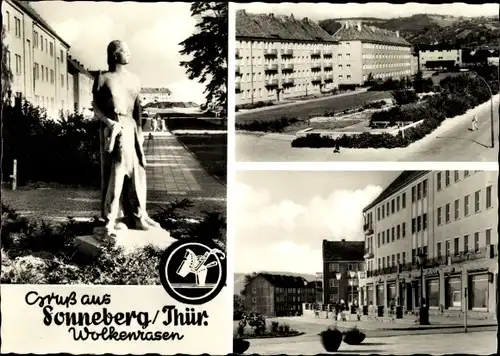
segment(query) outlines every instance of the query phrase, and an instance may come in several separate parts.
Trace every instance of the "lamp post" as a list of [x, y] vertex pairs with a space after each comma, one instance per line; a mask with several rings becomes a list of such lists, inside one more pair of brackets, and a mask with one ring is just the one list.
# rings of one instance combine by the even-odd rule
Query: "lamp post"
[[491, 148], [495, 148], [494, 124], [494, 120], [493, 101], [493, 95], [492, 90], [490, 86], [485, 79], [476, 72], [475, 71], [471, 71], [469, 72], [475, 74], [476, 77], [482, 80], [488, 89], [490, 96], [490, 112], [491, 132]]
[[[342, 274], [340, 273], [336, 273], [336, 276], [335, 274], [337, 281], [340, 281], [342, 277]], [[340, 282], [338, 285], [338, 299], [340, 299]], [[337, 301], [340, 302], [340, 300]]]
[[421, 252], [417, 255], [419, 266], [420, 264], [420, 304], [419, 321], [420, 325], [428, 325], [429, 323], [428, 321], [427, 306], [424, 307], [425, 302], [423, 290], [424, 285], [424, 278], [423, 274], [424, 266], [426, 262], [426, 258], [427, 256], [425, 253]]
[[351, 307], [354, 303], [354, 282], [356, 274], [356, 272], [354, 271], [349, 271], [349, 275], [351, 284]]

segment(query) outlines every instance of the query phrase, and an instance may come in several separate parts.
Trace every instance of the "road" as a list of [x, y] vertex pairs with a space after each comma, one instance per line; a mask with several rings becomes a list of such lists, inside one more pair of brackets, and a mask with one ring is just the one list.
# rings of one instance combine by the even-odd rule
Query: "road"
[[[439, 333], [428, 335], [406, 335], [378, 338], [366, 338], [361, 345], [353, 346], [342, 343], [338, 351], [339, 353], [360, 354], [400, 354], [404, 355], [413, 354], [470, 354], [483, 355], [496, 354], [497, 348], [496, 331], [488, 331], [484, 332], [470, 332], [466, 334], [450, 334], [445, 337]], [[256, 339], [250, 339], [250, 347], [245, 354], [299, 354], [310, 355], [324, 353], [319, 336], [304, 336], [284, 338]]]
[[[495, 148], [491, 148], [490, 101], [470, 110], [465, 115], [445, 120], [441, 126], [429, 135], [405, 148], [387, 149], [340, 149], [340, 153], [334, 154], [331, 148], [291, 148], [294, 135], [262, 134], [238, 133], [236, 137], [236, 160], [242, 162], [302, 162], [335, 161], [401, 161], [408, 162], [412, 161], [433, 162], [437, 161], [446, 162], [494, 162], [498, 162], [499, 132], [499, 95], [496, 95], [494, 101], [494, 112]], [[474, 114], [476, 115], [480, 126], [478, 131], [470, 131], [471, 119]]]
[[391, 92], [374, 92], [346, 93], [335, 96], [290, 104], [267, 107], [265, 109], [245, 112], [238, 112], [235, 119], [236, 123], [245, 122], [250, 122], [255, 120], [262, 121], [267, 121], [277, 119], [284, 116], [301, 118], [306, 117], [323, 115], [326, 110], [334, 110], [337, 112], [356, 107], [361, 106], [366, 102], [391, 98]]

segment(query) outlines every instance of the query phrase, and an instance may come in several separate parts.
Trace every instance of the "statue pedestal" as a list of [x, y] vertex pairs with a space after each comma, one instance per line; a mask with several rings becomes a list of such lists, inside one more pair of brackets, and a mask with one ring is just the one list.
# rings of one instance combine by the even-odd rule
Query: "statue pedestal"
[[[115, 246], [123, 248], [125, 254], [135, 251], [136, 249], [144, 247], [148, 245], [152, 245], [161, 249], [165, 249], [177, 240], [171, 237], [169, 232], [160, 228], [156, 228], [148, 230], [137, 230], [127, 229], [117, 231], [117, 236], [114, 238]], [[91, 258], [95, 258], [99, 256], [102, 250], [103, 242], [107, 238], [105, 235], [105, 229], [103, 228], [95, 228], [93, 235], [80, 236], [76, 238], [74, 244], [78, 251]]]

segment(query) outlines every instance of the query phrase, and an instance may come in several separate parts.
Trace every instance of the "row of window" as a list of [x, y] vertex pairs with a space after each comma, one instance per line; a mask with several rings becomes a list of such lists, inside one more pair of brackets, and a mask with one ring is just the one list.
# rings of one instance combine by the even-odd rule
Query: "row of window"
[[381, 232], [377, 233], [377, 246], [379, 247], [382, 245], [387, 244], [391, 242], [393, 242], [402, 238], [406, 238], [406, 223], [404, 222], [401, 224], [399, 224], [391, 228]]
[[394, 68], [411, 67], [411, 63], [407, 62], [394, 62], [392, 63], [363, 63], [362, 68], [363, 69], [367, 70], [368, 69], [385, 69]]
[[377, 259], [378, 264], [378, 268], [379, 270], [383, 268], [394, 266], [395, 266], [399, 264], [406, 264], [406, 253], [404, 250], [402, 253], [398, 253], [387, 256], [382, 257]]
[[383, 204], [377, 208], [377, 221], [379, 221], [385, 218], [390, 216], [390, 215], [398, 212], [402, 209], [406, 209], [406, 193], [402, 193], [401, 196], [398, 196], [389, 201], [384, 204]]
[[[438, 242], [436, 246], [436, 254], [438, 258], [443, 256], [448, 257], [453, 255], [458, 256], [461, 252], [466, 253], [471, 251], [477, 252], [481, 248], [480, 237], [480, 231], [478, 231], [473, 233], [473, 249], [471, 250], [469, 247], [469, 242], [470, 234], [463, 235], [462, 244], [460, 242], [461, 237], [455, 237], [453, 240], [449, 239], [444, 242], [445, 249], [444, 250], [444, 256], [443, 253], [443, 242]], [[492, 229], [490, 228], [485, 230], [485, 246], [491, 245], [491, 239]], [[452, 248], [452, 240], [453, 242], [453, 251]], [[462, 246], [462, 249], [459, 247]]]
[[411, 58], [411, 55], [407, 54], [389, 54], [371, 53], [363, 53], [362, 58], [365, 59], [407, 59]]
[[[39, 64], [35, 62], [34, 65], [34, 72], [35, 80], [39, 80], [48, 82], [49, 80], [49, 68], [43, 65], [40, 66]], [[54, 70], [50, 69], [50, 84], [54, 84], [55, 79]], [[65, 87], [65, 78], [64, 74], [60, 74], [60, 81], [61, 87]]]
[[[39, 48], [42, 52], [44, 51], [52, 57], [53, 57], [55, 52], [54, 48], [54, 44], [52, 41], [48, 42], [48, 39], [41, 34], [39, 36], [37, 31], [33, 31], [33, 44], [34, 48]], [[60, 50], [60, 55], [58, 59], [61, 63], [64, 63], [64, 54], [63, 50]]]
[[[21, 38], [21, 20], [16, 16], [14, 16], [15, 31], [15, 35], [17, 38]], [[6, 11], [5, 16], [5, 27], [6, 31], [10, 32], [11, 30], [10, 12], [8, 11]]]
[[237, 64], [242, 65], [251, 66], [262, 65], [279, 64], [277, 63], [286, 64], [296, 64], [300, 65], [315, 64], [332, 61], [330, 59], [326, 59], [322, 60], [318, 59], [311, 59], [310, 57], [302, 56], [294, 56], [293, 59], [283, 58], [279, 61], [276, 59], [269, 59], [264, 57], [258, 56], [253, 56], [251, 61], [249, 56], [237, 60]]
[[387, 45], [368, 43], [363, 43], [363, 48], [367, 48], [384, 50], [399, 51], [410, 51], [410, 47], [402, 46]]
[[[438, 172], [436, 175], [436, 187], [437, 191], [439, 191], [443, 189], [443, 172]], [[452, 171], [445, 171], [444, 174], [444, 181], [445, 187], [449, 187], [452, 183], [451, 174], [452, 176]], [[453, 172], [453, 180], [455, 184], [461, 180], [461, 176], [460, 171], [456, 170], [454, 171]], [[471, 176], [472, 172], [468, 170], [464, 170], [463, 173], [463, 179], [465, 179]], [[481, 171], [477, 170], [473, 172], [476, 173]]]
[[[373, 74], [373, 78], [377, 79], [381, 79], [397, 77], [404, 75], [408, 75], [411, 74], [411, 70], [409, 69], [401, 72], [391, 72], [375, 73]], [[368, 80], [368, 76], [364, 74], [363, 79], [364, 81]], [[403, 73], [401, 74], [396, 74], [398, 73]]]
[[16, 54], [15, 55], [15, 71], [13, 71], [11, 60], [11, 55], [10, 51], [6, 51], [6, 59], [7, 63], [6, 64], [7, 66], [11, 71], [12, 72], [17, 75], [21, 75], [22, 71], [22, 58], [20, 55]]
[[269, 42], [259, 41], [236, 41], [236, 49], [248, 49], [252, 48], [255, 49], [282, 49], [287, 50], [287, 49], [303, 51], [307, 51], [313, 49], [323, 49], [332, 51], [337, 45], [331, 44], [332, 45], [321, 43], [310, 43], [286, 42], [275, 42], [267, 41]]
[[[474, 213], [481, 213], [481, 190], [479, 190], [474, 193]], [[486, 209], [492, 208], [492, 186], [488, 186], [485, 190], [485, 203]], [[463, 217], [469, 216], [471, 212], [470, 209], [470, 195], [466, 195], [463, 200], [463, 208], [464, 210]], [[448, 224], [451, 220], [451, 203], [447, 203], [444, 207], [444, 222]], [[456, 199], [454, 202], [454, 208], [453, 219], [456, 220], [460, 219], [461, 216], [460, 211], [460, 199]], [[443, 224], [443, 208], [438, 206], [437, 211], [437, 225], [439, 226]]]

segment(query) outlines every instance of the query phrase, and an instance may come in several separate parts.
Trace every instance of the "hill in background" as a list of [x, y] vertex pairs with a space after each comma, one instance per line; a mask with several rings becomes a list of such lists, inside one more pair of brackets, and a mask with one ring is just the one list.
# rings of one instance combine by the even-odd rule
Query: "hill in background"
[[376, 26], [380, 28], [394, 31], [399, 30], [401, 35], [412, 44], [421, 45], [430, 45], [434, 44], [458, 46], [471, 48], [482, 47], [499, 48], [500, 29], [499, 16], [485, 17], [458, 17], [443, 15], [439, 15], [417, 14], [409, 17], [405, 17], [386, 19], [363, 18], [339, 19], [328, 19], [319, 21], [318, 24], [329, 33], [332, 34], [338, 30], [346, 20], [356, 21], [361, 20], [365, 25]]
[[[245, 273], [234, 273], [234, 294], [239, 294], [242, 289], [243, 289], [244, 285]], [[276, 272], [260, 271], [260, 273], [265, 273], [281, 275], [286, 275], [291, 276], [302, 277], [308, 281], [312, 281], [316, 280], [316, 276], [315, 275], [307, 274], [301, 274], [285, 272]]]

